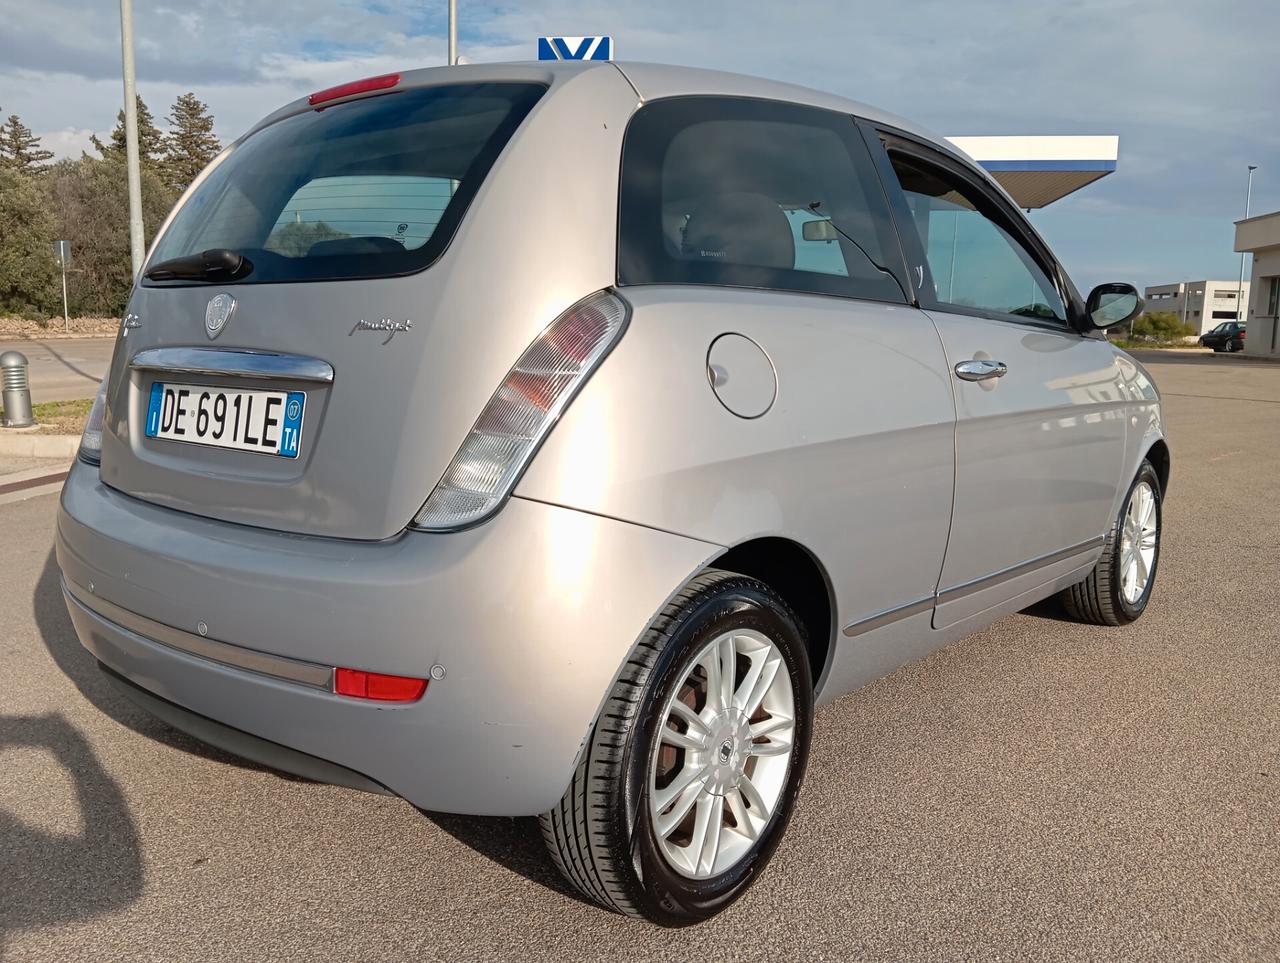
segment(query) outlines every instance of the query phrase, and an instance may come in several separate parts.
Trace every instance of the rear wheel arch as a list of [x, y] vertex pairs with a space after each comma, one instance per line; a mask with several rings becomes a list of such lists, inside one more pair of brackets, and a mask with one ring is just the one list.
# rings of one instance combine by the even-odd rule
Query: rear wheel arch
[[1166, 442], [1162, 439], [1157, 439], [1148, 449], [1144, 456], [1146, 460], [1150, 461], [1159, 479], [1162, 498], [1167, 494], [1171, 468], [1171, 460], [1170, 451]]
[[786, 601], [800, 620], [806, 632], [806, 643], [815, 693], [821, 690], [834, 650], [835, 628], [835, 611], [834, 594], [829, 576], [815, 555], [800, 543], [782, 536], [765, 536], [747, 540], [731, 547], [719, 556], [708, 561], [707, 567], [746, 575], [766, 583]]

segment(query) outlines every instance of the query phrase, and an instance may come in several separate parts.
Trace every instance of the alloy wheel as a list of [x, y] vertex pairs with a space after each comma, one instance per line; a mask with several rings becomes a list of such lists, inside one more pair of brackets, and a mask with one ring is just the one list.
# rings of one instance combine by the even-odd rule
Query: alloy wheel
[[1132, 490], [1122, 523], [1120, 551], [1121, 593], [1129, 605], [1136, 605], [1147, 589], [1155, 564], [1158, 540], [1158, 518], [1155, 492], [1150, 484], [1145, 480], [1138, 483]]
[[681, 875], [700, 879], [722, 874], [744, 857], [772, 819], [787, 782], [795, 733], [795, 698], [782, 651], [762, 632], [744, 629], [725, 632], [706, 645], [689, 664], [660, 716], [660, 728], [649, 770], [649, 808], [662, 857]]

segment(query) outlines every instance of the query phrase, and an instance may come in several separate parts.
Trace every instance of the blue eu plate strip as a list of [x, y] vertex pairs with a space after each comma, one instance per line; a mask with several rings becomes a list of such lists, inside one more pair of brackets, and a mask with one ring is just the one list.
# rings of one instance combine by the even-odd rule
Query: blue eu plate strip
[[148, 437], [154, 437], [159, 433], [163, 395], [163, 384], [159, 382], [154, 382], [151, 388], [145, 434]]
[[298, 391], [288, 393], [285, 404], [284, 419], [282, 423], [279, 454], [285, 457], [296, 458], [299, 452], [300, 434], [305, 405], [305, 393]]

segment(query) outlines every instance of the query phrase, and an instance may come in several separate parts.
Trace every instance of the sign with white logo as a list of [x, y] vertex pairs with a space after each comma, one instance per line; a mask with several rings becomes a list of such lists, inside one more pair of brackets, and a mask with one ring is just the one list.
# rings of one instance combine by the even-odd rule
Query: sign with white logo
[[607, 61], [612, 60], [612, 40], [611, 36], [561, 37], [548, 36], [538, 38], [538, 57], [539, 61], [556, 60], [588, 60]]

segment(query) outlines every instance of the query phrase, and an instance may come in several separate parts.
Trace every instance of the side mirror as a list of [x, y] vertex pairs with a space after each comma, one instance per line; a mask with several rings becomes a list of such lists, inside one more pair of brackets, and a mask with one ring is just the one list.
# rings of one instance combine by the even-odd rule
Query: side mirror
[[802, 226], [802, 238], [807, 241], [835, 241], [838, 236], [833, 224], [829, 219], [806, 221]]
[[1132, 285], [1125, 283], [1106, 283], [1097, 286], [1089, 294], [1086, 305], [1086, 312], [1090, 322], [1096, 328], [1102, 329], [1126, 323], [1137, 317], [1144, 309], [1144, 301]]

